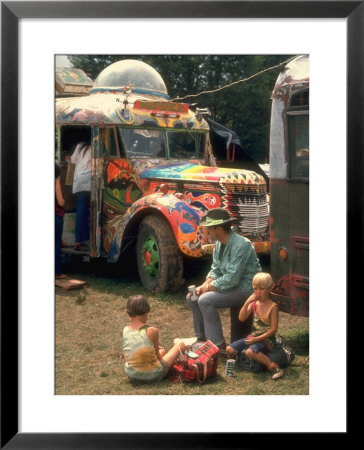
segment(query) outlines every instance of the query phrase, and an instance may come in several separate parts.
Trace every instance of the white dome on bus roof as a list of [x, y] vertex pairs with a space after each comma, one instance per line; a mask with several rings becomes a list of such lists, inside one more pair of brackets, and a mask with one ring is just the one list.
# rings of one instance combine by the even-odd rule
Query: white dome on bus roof
[[92, 92], [103, 90], [111, 90], [120, 89], [127, 87], [131, 84], [134, 92], [136, 92], [160, 96], [169, 98], [166, 86], [160, 74], [151, 66], [139, 60], [125, 59], [114, 63], [105, 68], [98, 76], [95, 81]]

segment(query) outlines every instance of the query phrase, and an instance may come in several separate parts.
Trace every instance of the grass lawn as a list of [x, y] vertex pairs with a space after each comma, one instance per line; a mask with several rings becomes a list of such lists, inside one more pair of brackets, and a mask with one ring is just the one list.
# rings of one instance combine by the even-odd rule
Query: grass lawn
[[[309, 387], [308, 318], [296, 317], [280, 312], [279, 334], [292, 346], [296, 354], [293, 365], [286, 369], [284, 378], [276, 381], [271, 380], [269, 371], [256, 374], [236, 371], [234, 378], [225, 376], [225, 359], [220, 360], [217, 377], [209, 380], [203, 385], [196, 383], [174, 383], [168, 379], [149, 385], [129, 381], [124, 372], [121, 340], [123, 327], [129, 322], [125, 309], [128, 295], [143, 294], [149, 299], [151, 306], [148, 323], [159, 328], [161, 345], [169, 349], [172, 345], [175, 337], [193, 337], [192, 315], [185, 301], [188, 285], [202, 281], [206, 272], [204, 265], [198, 270], [193, 269], [185, 275], [186, 280], [183, 289], [178, 294], [162, 294], [154, 296], [142, 288], [137, 276], [132, 273], [119, 277], [111, 271], [118, 271], [117, 267], [98, 270], [93, 275], [86, 265], [80, 264], [75, 268], [70, 265], [65, 266], [65, 272], [71, 277], [87, 281], [87, 287], [79, 290], [67, 291], [57, 287], [55, 292], [56, 332], [56, 394], [61, 395], [245, 395], [309, 395]], [[229, 310], [220, 310], [226, 340], [230, 341], [230, 329]]]

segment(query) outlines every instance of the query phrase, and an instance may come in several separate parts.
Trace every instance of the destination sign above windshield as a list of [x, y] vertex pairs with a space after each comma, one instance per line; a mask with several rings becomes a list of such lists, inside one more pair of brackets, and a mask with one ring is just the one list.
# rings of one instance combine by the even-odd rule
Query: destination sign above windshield
[[148, 110], [153, 111], [159, 112], [176, 113], [188, 113], [188, 104], [182, 103], [169, 102], [155, 101], [145, 101], [137, 100], [134, 105], [134, 109]]

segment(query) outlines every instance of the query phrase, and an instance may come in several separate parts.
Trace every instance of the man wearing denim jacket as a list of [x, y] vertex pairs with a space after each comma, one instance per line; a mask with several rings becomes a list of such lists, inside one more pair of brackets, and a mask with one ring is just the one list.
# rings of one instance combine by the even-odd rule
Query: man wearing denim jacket
[[262, 270], [254, 248], [250, 241], [244, 237], [237, 234], [231, 229], [231, 223], [234, 219], [230, 218], [228, 211], [222, 208], [216, 208], [209, 211], [205, 217], [200, 221], [201, 226], [207, 227], [208, 232], [212, 240], [216, 241], [214, 248], [212, 265], [204, 283], [195, 289], [198, 297], [197, 301], [192, 301], [189, 293], [186, 299], [193, 315], [193, 321], [195, 334], [199, 340], [212, 340], [223, 352], [226, 347], [218, 308], [237, 307], [242, 306], [246, 300], [253, 292], [252, 281], [254, 275]]

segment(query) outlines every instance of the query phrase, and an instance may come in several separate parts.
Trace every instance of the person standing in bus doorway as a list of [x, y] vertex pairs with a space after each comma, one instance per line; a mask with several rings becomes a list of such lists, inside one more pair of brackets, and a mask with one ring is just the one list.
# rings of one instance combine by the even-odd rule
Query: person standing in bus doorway
[[64, 203], [65, 203], [59, 179], [61, 173], [61, 169], [59, 165], [55, 162], [55, 279], [63, 279], [67, 277], [62, 273], [61, 254], [61, 247], [63, 227], [64, 207]]
[[89, 201], [91, 185], [91, 136], [89, 135], [77, 145], [71, 157], [70, 162], [75, 165], [72, 191], [76, 196], [76, 210], [75, 233], [75, 249], [80, 250], [82, 243], [88, 246], [90, 237], [89, 222]]
[[226, 346], [218, 308], [237, 307], [242, 306], [248, 297], [253, 293], [252, 280], [255, 275], [262, 270], [254, 248], [248, 239], [235, 233], [231, 228], [231, 222], [235, 220], [230, 217], [228, 211], [222, 208], [216, 208], [209, 211], [205, 217], [201, 220], [200, 225], [206, 227], [211, 239], [216, 242], [214, 248], [212, 265], [204, 283], [196, 288], [197, 300], [193, 301], [189, 293], [186, 299], [193, 315], [193, 321], [195, 334], [199, 340], [210, 340], [219, 347], [220, 351], [225, 352]]

